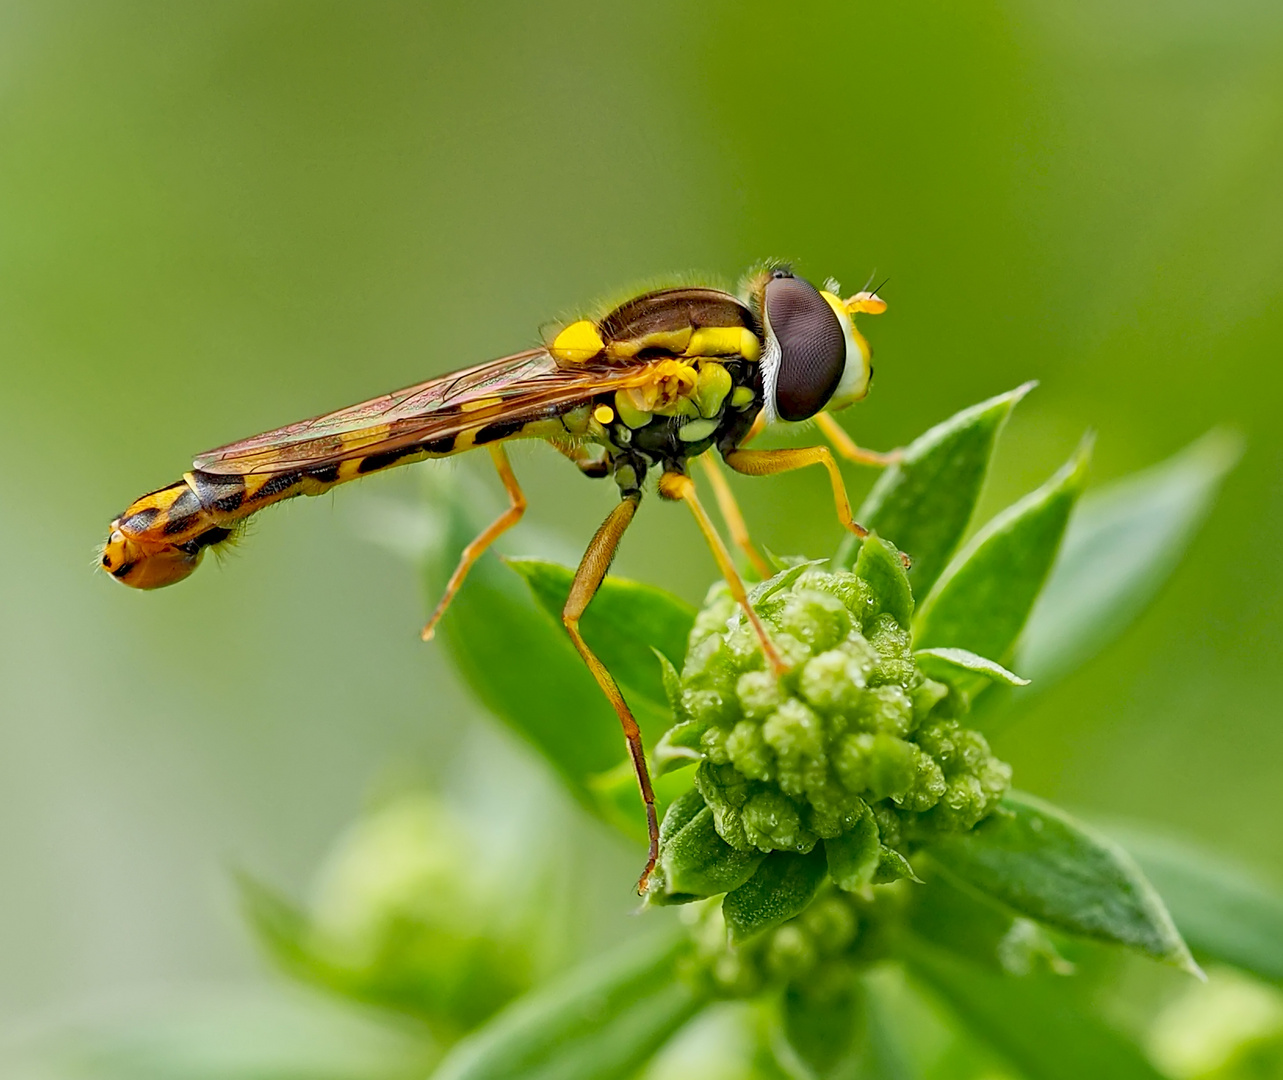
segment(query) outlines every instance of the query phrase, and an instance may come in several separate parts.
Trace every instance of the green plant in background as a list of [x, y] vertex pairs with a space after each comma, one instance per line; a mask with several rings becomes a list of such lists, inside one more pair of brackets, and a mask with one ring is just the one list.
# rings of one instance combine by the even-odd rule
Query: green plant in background
[[[663, 817], [660, 861], [631, 942], [531, 989], [540, 889], [529, 877], [496, 884], [488, 898], [471, 891], [468, 848], [430, 803], [388, 810], [348, 844], [347, 865], [374, 867], [379, 887], [351, 886], [305, 913], [251, 884], [245, 890], [260, 935], [289, 970], [341, 994], [424, 1020], [444, 1057], [432, 1075], [443, 1080], [709, 1075], [658, 1055], [677, 1032], [739, 1000], [741, 1022], [719, 1045], [726, 1076], [868, 1077], [993, 1075], [1159, 1077], [1157, 1062], [1182, 1075], [1237, 1076], [1264, 1061], [1283, 1068], [1282, 1021], [1240, 1038], [1201, 1074], [1164, 1049], [1162, 1009], [1197, 981], [1120, 991], [1119, 948], [1201, 978], [1195, 959], [1283, 982], [1283, 901], [1184, 846], [1160, 842], [1133, 826], [1111, 836], [1017, 789], [984, 735], [1012, 721], [1033, 694], [1109, 644], [1170, 573], [1238, 454], [1235, 439], [1215, 432], [1152, 470], [1083, 497], [1090, 441], [1041, 487], [992, 519], [963, 544], [1002, 425], [1028, 386], [974, 406], [924, 434], [878, 481], [858, 516], [875, 534], [844, 543], [831, 560], [787, 562], [750, 597], [791, 668], [780, 681], [767, 675], [758, 643], [720, 583], [698, 612], [662, 590], [609, 577], [583, 621], [584, 634], [624, 687], [652, 748]], [[557, 622], [573, 572], [552, 562], [528, 559], [481, 563], [442, 628], [459, 668], [488, 708], [542, 753], [583, 808], [639, 840], [643, 823], [616, 729]], [[925, 992], [951, 1042], [924, 1065], [922, 1030], [903, 1002]], [[444, 503], [452, 543], [469, 531], [457, 504]], [[431, 586], [451, 562], [449, 542], [428, 557]]]

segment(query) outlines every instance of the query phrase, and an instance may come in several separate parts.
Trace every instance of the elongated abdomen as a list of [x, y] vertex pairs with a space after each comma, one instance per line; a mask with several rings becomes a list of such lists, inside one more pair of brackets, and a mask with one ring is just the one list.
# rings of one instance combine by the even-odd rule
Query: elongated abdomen
[[[101, 566], [117, 580], [134, 588], [153, 589], [175, 583], [189, 576], [199, 564], [206, 549], [230, 539], [241, 522], [251, 514], [280, 501], [300, 495], [319, 495], [339, 484], [383, 469], [432, 457], [444, 457], [471, 447], [474, 439], [489, 429], [483, 427], [448, 438], [302, 469], [260, 474], [220, 474], [194, 469], [177, 482], [139, 498], [111, 523], [111, 531], [101, 556]], [[502, 433], [505, 438], [534, 429], [534, 425], [519, 425]]]

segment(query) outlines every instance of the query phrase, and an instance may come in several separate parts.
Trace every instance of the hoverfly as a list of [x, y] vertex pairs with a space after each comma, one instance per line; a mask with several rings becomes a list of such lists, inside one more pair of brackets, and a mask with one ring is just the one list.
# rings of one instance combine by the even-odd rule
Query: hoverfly
[[624, 302], [599, 320], [581, 319], [563, 327], [546, 345], [450, 374], [328, 414], [287, 426], [201, 454], [180, 481], [141, 497], [112, 522], [100, 564], [116, 581], [146, 590], [173, 584], [194, 572], [206, 549], [228, 541], [248, 515], [289, 497], [320, 494], [339, 484], [386, 468], [485, 446], [509, 496], [510, 506], [466, 548], [422, 636], [428, 639], [472, 565], [500, 535], [521, 519], [526, 503], [503, 446], [511, 438], [539, 438], [550, 442], [590, 477], [614, 477], [621, 497], [584, 552], [562, 615], [566, 630], [621, 722], [647, 814], [650, 842], [642, 892], [657, 858], [658, 832], [655, 803], [638, 726], [614, 679], [580, 635], [579, 621], [605, 576], [623, 534], [638, 508], [646, 475], [658, 470], [659, 497], [686, 503], [777, 675], [786, 667], [750, 604], [734, 562], [696, 494], [687, 465], [701, 459], [735, 542], [767, 577], [772, 572], [754, 548], [728, 487], [708, 451], [714, 447], [731, 470], [755, 477], [819, 464], [829, 472], [838, 518], [858, 536], [866, 532], [853, 519], [841, 474], [828, 447], [750, 450], [744, 446], [767, 422], [817, 419], [842, 454], [868, 464], [884, 464], [891, 458], [857, 448], [824, 410], [844, 407], [866, 396], [872, 372], [870, 347], [853, 323], [855, 314], [879, 314], [887, 307], [873, 290], [840, 299], [835, 281], [820, 290], [785, 266], [772, 265], [747, 278], [740, 296], [713, 288], [681, 287], [649, 292]]

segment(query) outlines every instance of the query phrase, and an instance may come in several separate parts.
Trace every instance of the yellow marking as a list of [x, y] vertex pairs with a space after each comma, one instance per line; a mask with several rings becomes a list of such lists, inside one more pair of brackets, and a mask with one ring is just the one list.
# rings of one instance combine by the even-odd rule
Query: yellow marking
[[555, 360], [567, 364], [584, 363], [601, 353], [605, 346], [596, 324], [589, 320], [580, 320], [568, 326], [557, 335], [549, 349]]
[[724, 356], [743, 355], [746, 336], [756, 347], [756, 337], [743, 327], [701, 327], [692, 334], [685, 354], [692, 356]]
[[623, 423], [631, 429], [641, 428], [650, 422], [653, 413], [635, 406], [632, 397], [632, 390], [618, 390], [614, 396], [615, 409]]
[[605, 425], [613, 422], [615, 414], [613, 409], [607, 405], [603, 404], [597, 406], [593, 412], [594, 419], [600, 424]]
[[454, 450], [457, 452], [472, 448], [475, 444], [475, 436], [479, 428], [471, 428], [460, 431], [455, 440]]
[[359, 467], [361, 463], [361, 459], [350, 459], [344, 461], [339, 464], [338, 475], [340, 482], [348, 481], [354, 479], [360, 475], [359, 471]]
[[754, 393], [751, 387], [744, 386], [738, 386], [732, 392], [730, 402], [732, 407], [741, 410], [751, 404], [754, 399]]
[[669, 359], [655, 364], [647, 371], [645, 381], [628, 390], [632, 404], [639, 411], [669, 416], [678, 415], [698, 416], [698, 411], [690, 399], [697, 383], [697, 375], [691, 364]]
[[862, 291], [856, 294], [844, 302], [845, 310], [851, 314], [868, 314], [875, 315], [883, 313], [887, 310], [887, 303], [874, 293]]
[[732, 387], [732, 378], [728, 371], [720, 363], [704, 362], [700, 364], [693, 399], [702, 417], [714, 417], [721, 409], [724, 402]]
[[607, 349], [608, 355], [614, 358], [627, 359], [635, 357], [644, 349], [650, 348], [680, 355], [688, 351], [688, 344], [692, 337], [692, 328], [684, 327], [676, 330], [655, 332], [635, 338], [611, 342]]
[[473, 412], [502, 405], [503, 399], [497, 396], [490, 396], [462, 403], [459, 408], [463, 412]]

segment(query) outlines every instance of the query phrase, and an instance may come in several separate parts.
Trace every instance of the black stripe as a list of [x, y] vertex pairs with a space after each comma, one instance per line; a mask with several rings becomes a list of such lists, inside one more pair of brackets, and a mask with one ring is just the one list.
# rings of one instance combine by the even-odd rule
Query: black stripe
[[153, 507], [148, 507], [133, 514], [121, 522], [119, 527], [124, 531], [131, 532], [137, 534], [148, 531], [160, 514], [160, 509]]
[[113, 577], [122, 578], [126, 576], [133, 568], [137, 564], [134, 562], [125, 562], [118, 568], [111, 572]]
[[339, 477], [339, 464], [333, 464], [315, 468], [308, 471], [307, 475], [316, 480], [323, 483], [333, 483], [337, 481]]
[[221, 527], [212, 527], [191, 540], [175, 546], [189, 555], [195, 555], [204, 547], [222, 542], [232, 535], [232, 530]]
[[479, 445], [503, 439], [520, 432], [527, 424], [528, 420], [513, 420], [500, 422], [488, 425], [478, 430], [474, 437], [474, 444]]
[[251, 496], [251, 500], [261, 500], [287, 491], [298, 484], [302, 478], [302, 473], [295, 471], [280, 474], [273, 476], [256, 492]]
[[413, 445], [371, 454], [361, 460], [357, 470], [358, 474], [363, 475], [391, 466], [406, 456], [418, 451], [418, 447]]

